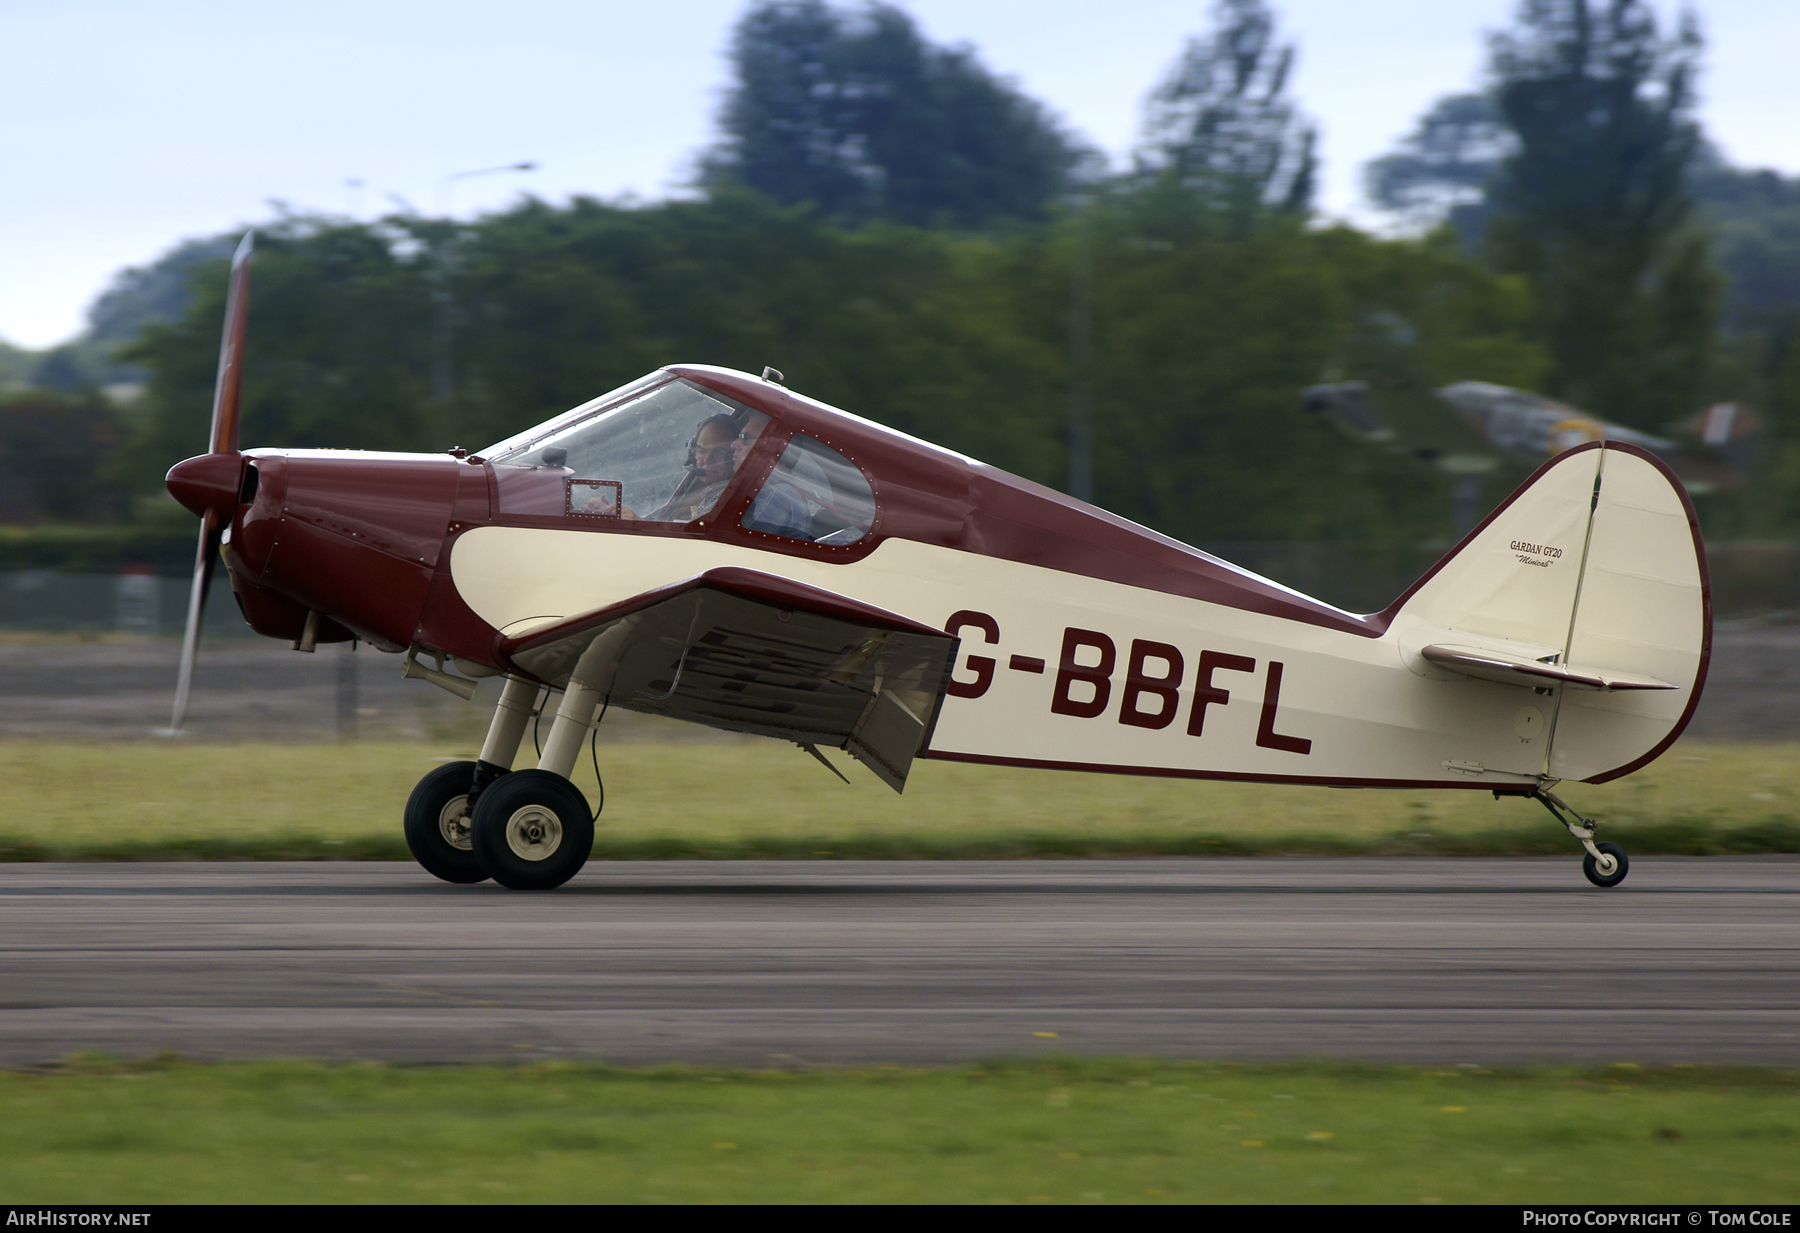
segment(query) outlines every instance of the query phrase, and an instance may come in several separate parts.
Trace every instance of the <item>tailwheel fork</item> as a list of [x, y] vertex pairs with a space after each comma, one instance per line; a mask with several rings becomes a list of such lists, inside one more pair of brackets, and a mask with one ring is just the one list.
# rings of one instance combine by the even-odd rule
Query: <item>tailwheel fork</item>
[[1583, 862], [1583, 873], [1593, 885], [1605, 888], [1616, 886], [1626, 878], [1629, 867], [1628, 855], [1617, 844], [1596, 842], [1595, 831], [1599, 824], [1596, 820], [1584, 818], [1571, 806], [1546, 789], [1538, 788], [1528, 795], [1538, 802], [1581, 843], [1585, 851]]

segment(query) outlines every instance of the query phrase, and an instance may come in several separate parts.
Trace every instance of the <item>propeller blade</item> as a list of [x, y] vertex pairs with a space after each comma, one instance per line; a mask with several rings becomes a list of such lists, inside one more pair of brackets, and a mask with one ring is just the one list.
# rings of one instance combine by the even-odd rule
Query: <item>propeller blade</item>
[[188, 610], [181, 652], [176, 690], [170, 726], [160, 732], [168, 736], [179, 736], [187, 712], [201, 626], [206, 602], [217, 560], [222, 531], [217, 514], [209, 509], [202, 516]]
[[[233, 255], [209, 439], [210, 454], [238, 454], [240, 446], [239, 433], [244, 345], [249, 305], [249, 286], [254, 232], [247, 232]], [[209, 506], [202, 513], [170, 727], [157, 731], [169, 737], [179, 735], [187, 713], [201, 625], [225, 525], [231, 516]]]
[[249, 285], [254, 231], [245, 234], [233, 256], [224, 329], [216, 381], [209, 447], [211, 453], [231, 453], [239, 450], [243, 350], [249, 304]]

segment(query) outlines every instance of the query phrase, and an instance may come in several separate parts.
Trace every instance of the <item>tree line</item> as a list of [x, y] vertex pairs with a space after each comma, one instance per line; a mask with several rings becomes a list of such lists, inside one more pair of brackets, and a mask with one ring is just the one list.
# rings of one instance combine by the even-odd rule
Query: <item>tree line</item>
[[[847, 229], [760, 196], [723, 194], [708, 201], [631, 208], [584, 200], [560, 208], [534, 203], [453, 231], [435, 223], [355, 225], [296, 220], [260, 239], [242, 436], [246, 443], [400, 449], [478, 448], [665, 363], [697, 360], [756, 372], [771, 363], [803, 392], [1058, 488], [1069, 484], [1069, 392], [1078, 382], [1092, 393], [1094, 496], [1100, 505], [1187, 540], [1366, 537], [1441, 533], [1438, 483], [1409, 459], [1355, 451], [1302, 409], [1297, 390], [1333, 370], [1361, 373], [1398, 398], [1418, 398], [1458, 374], [1529, 385], [1543, 359], [1522, 332], [1529, 299], [1517, 283], [1485, 273], [1449, 244], [1381, 242], [1347, 229], [1309, 230], [1298, 220], [1273, 220], [1244, 236], [1171, 225], [1154, 196], [1115, 196], [1051, 223], [985, 236], [882, 223]], [[224, 287], [211, 285], [181, 322], [153, 329], [135, 354], [154, 373], [131, 463], [133, 484], [148, 485], [203, 438]], [[433, 315], [446, 278], [455, 315], [449, 399], [432, 397]], [[1072, 289], [1083, 262], [1091, 275], [1091, 369], [1076, 373], [1069, 348]]]

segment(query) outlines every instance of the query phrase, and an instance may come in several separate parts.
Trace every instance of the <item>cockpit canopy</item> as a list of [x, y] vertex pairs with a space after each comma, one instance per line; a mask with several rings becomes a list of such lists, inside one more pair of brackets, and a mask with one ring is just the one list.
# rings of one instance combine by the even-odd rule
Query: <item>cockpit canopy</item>
[[483, 453], [492, 464], [559, 468], [585, 485], [574, 491], [573, 512], [585, 512], [577, 502], [608, 507], [591, 511], [654, 521], [689, 522], [708, 513], [717, 502], [741, 462], [769, 422], [769, 417], [682, 378], [666, 379], [621, 400], [617, 395], [649, 384], [647, 380], [598, 399]]
[[[746, 468], [747, 459], [772, 423], [770, 416], [691, 380], [662, 371], [611, 392], [481, 452], [498, 476], [501, 513], [691, 524], [711, 513]], [[842, 454], [812, 437], [796, 433], [786, 444], [740, 521], [744, 529], [786, 540], [841, 548], [860, 541], [874, 523], [874, 495], [867, 477]]]

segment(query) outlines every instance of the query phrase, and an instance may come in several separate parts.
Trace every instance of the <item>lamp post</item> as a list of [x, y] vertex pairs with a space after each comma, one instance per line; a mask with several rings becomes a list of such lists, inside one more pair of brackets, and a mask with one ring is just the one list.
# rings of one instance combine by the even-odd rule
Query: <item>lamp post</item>
[[[432, 361], [431, 376], [432, 397], [442, 410], [452, 439], [456, 432], [454, 403], [453, 362], [453, 301], [450, 276], [453, 238], [447, 233], [439, 247], [435, 275]], [[448, 175], [440, 180], [437, 189], [438, 214], [449, 224], [453, 191], [457, 181], [474, 177], [535, 170], [539, 165], [532, 161], [522, 161], [517, 163], [469, 170]]]
[[1069, 470], [1067, 491], [1078, 500], [1091, 503], [1094, 499], [1091, 413], [1094, 276], [1089, 202], [1085, 197], [1074, 211], [1071, 232], [1070, 373], [1068, 420]]
[[440, 179], [437, 190], [438, 213], [447, 219], [451, 212], [451, 201], [455, 184], [459, 180], [482, 176], [515, 172], [526, 172], [536, 170], [539, 165], [533, 161], [522, 161], [516, 163], [470, 170], [450, 174]]

